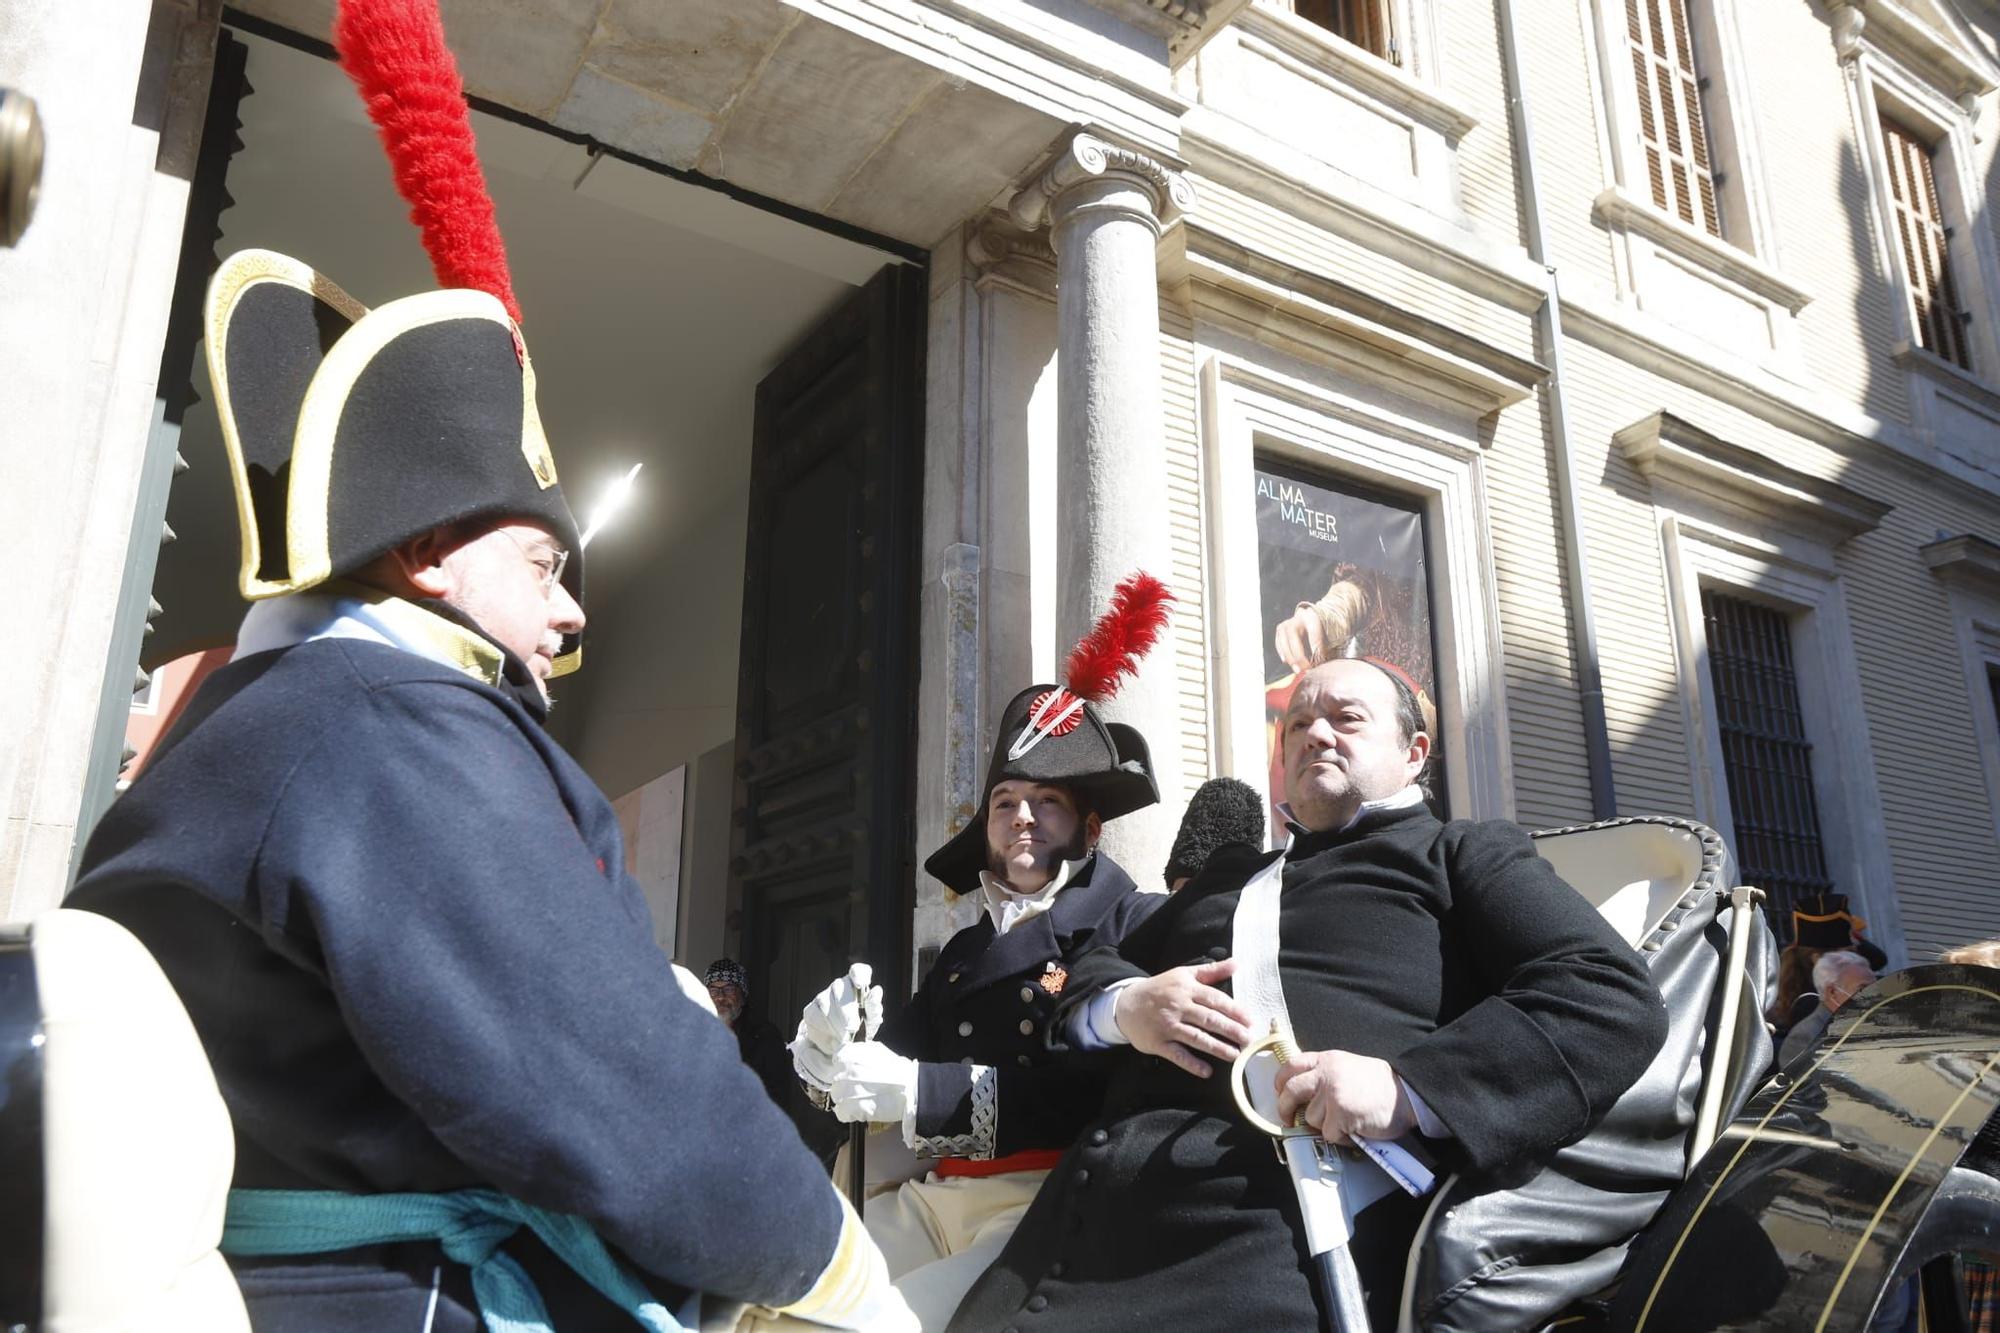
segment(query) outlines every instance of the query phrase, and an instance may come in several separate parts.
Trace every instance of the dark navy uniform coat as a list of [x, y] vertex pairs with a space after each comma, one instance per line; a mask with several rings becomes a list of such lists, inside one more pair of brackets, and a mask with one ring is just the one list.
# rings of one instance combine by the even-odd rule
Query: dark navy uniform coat
[[[1100, 1108], [1105, 1062], [1100, 1056], [1054, 1055], [1044, 1040], [1048, 1023], [1065, 996], [1071, 966], [1089, 949], [1117, 943], [1167, 899], [1163, 895], [1140, 893], [1127, 872], [1102, 853], [1090, 856], [1045, 910], [998, 936], [989, 915], [951, 937], [912, 1001], [882, 1025], [877, 1039], [920, 1063], [915, 1131], [920, 1154], [980, 1157], [1005, 1156], [1024, 1149], [1065, 1149]], [[993, 1070], [985, 1087], [974, 1085], [974, 1065]]]
[[[517, 660], [512, 694], [413, 653], [364, 640], [331, 638], [245, 657], [205, 681], [179, 725], [91, 837], [71, 904], [118, 918], [149, 946], [183, 999], [212, 1063], [237, 1133], [237, 1186], [376, 1192], [491, 1187], [543, 1207], [583, 1216], [665, 1298], [693, 1289], [779, 1306], [802, 1297], [833, 1256], [843, 1217], [823, 1170], [741, 1060], [733, 1034], [682, 994], [653, 938], [642, 894], [626, 874], [615, 812], [587, 776], [544, 732]], [[434, 1279], [443, 1289], [436, 1330], [476, 1328], [466, 1276], [427, 1242], [308, 1259], [235, 1262], [260, 1331], [421, 1328]], [[508, 1243], [538, 1279], [561, 1327], [614, 1327], [625, 1321], [528, 1238]]]

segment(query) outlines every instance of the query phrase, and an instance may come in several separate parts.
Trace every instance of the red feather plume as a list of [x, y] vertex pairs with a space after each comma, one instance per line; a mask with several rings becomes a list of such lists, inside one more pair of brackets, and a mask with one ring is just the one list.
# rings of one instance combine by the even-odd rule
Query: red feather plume
[[521, 315], [513, 292], [504, 247], [478, 158], [462, 81], [448, 46], [436, 0], [339, 0], [332, 33], [342, 66], [358, 88], [391, 160], [397, 189], [409, 205], [441, 286], [483, 290], [498, 298], [518, 323]]
[[1099, 704], [1115, 695], [1125, 676], [1136, 672], [1140, 660], [1153, 647], [1166, 623], [1173, 594], [1158, 578], [1139, 570], [1116, 585], [1109, 606], [1092, 629], [1076, 646], [1066, 662], [1065, 675], [1070, 691]]

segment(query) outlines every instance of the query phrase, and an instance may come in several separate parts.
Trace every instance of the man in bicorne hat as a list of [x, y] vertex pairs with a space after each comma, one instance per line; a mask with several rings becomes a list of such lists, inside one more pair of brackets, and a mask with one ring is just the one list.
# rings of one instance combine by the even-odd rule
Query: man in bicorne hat
[[605, 796], [544, 730], [548, 678], [575, 664], [583, 617], [581, 540], [537, 408], [534, 378], [460, 83], [435, 0], [339, 0], [332, 35], [382, 138], [441, 287], [368, 310], [307, 264], [264, 250], [233, 255], [212, 278], [205, 310], [205, 354], [238, 504], [246, 614], [232, 662], [207, 678], [148, 766], [91, 836], [71, 903], [121, 920], [149, 947], [185, 1002], [236, 1130], [235, 1171], [222, 1240], [259, 1333], [376, 1333], [377, 1329], [598, 1328], [635, 1318], [652, 1329], [763, 1306], [836, 1327], [906, 1329], [913, 1323], [859, 1221], [655, 943], [644, 895], [626, 872], [617, 818]]
[[[910, 1326], [873, 1245], [718, 1024], [682, 993], [625, 866], [616, 816], [603, 794], [544, 730], [546, 680], [568, 657], [561, 640], [582, 630], [580, 541], [536, 409], [532, 364], [507, 309], [484, 290], [434, 290], [366, 310], [304, 263], [253, 250], [225, 261], [209, 289], [207, 355], [243, 524], [242, 592], [252, 600], [232, 662], [206, 679], [180, 722], [91, 837], [71, 904], [119, 919], [149, 947], [185, 1002], [236, 1128], [235, 1174], [224, 1241], [258, 1333], [419, 1328], [474, 1333], [500, 1268], [526, 1274], [562, 1327], [609, 1327], [637, 1302], [688, 1313], [696, 1295], [780, 1308], [845, 1328]], [[490, 1324], [535, 1311], [485, 1308]]]
[[984, 787], [981, 814], [926, 860], [926, 871], [956, 893], [977, 895], [984, 915], [948, 940], [914, 998], [884, 1022], [873, 1040], [849, 1040], [838, 1015], [855, 1008], [854, 982], [841, 977], [807, 1008], [792, 1050], [807, 1091], [844, 1121], [894, 1125], [929, 1173], [869, 1202], [865, 1215], [900, 1289], [926, 1327], [942, 1327], [964, 1291], [998, 1252], [1055, 1160], [1097, 1111], [1103, 1088], [1095, 1058], [1052, 1056], [1043, 1038], [1078, 958], [1091, 948], [1119, 941], [1165, 899], [1138, 891], [1132, 876], [1096, 846], [1103, 824], [1159, 800], [1146, 742], [1134, 728], [1102, 719], [1071, 669], [1069, 685], [1035, 685], [1017, 694], [1003, 712]]

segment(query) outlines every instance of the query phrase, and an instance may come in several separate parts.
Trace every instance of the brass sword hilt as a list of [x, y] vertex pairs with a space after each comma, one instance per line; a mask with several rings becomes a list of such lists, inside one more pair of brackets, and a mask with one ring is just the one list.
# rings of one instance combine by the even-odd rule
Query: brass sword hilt
[[1281, 1028], [1277, 1019], [1273, 1017], [1269, 1032], [1242, 1050], [1231, 1067], [1231, 1090], [1240, 1111], [1253, 1127], [1277, 1139], [1300, 1137], [1316, 1137], [1316, 1132], [1304, 1123], [1302, 1113], [1292, 1127], [1284, 1127], [1259, 1112], [1250, 1097], [1247, 1086], [1247, 1070], [1253, 1056], [1268, 1049], [1280, 1065], [1289, 1064], [1299, 1057], [1300, 1052], [1292, 1036]]

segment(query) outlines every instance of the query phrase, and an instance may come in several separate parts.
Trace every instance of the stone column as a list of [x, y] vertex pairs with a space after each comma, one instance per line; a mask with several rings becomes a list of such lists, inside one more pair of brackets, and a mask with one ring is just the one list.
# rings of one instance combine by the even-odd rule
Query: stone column
[[[1101, 613], [1116, 582], [1140, 568], [1172, 583], [1162, 425], [1156, 249], [1160, 236], [1195, 200], [1186, 178], [1151, 157], [1078, 133], [1042, 175], [1013, 197], [1008, 211], [1029, 230], [1047, 224], [1057, 259], [1058, 353], [1058, 651], [1065, 654]], [[1147, 737], [1161, 791], [1161, 804], [1118, 821], [1106, 834], [1105, 848], [1146, 888], [1157, 884], [1183, 807], [1177, 678], [1171, 637], [1166, 637], [1105, 710], [1107, 717], [1135, 726]]]

